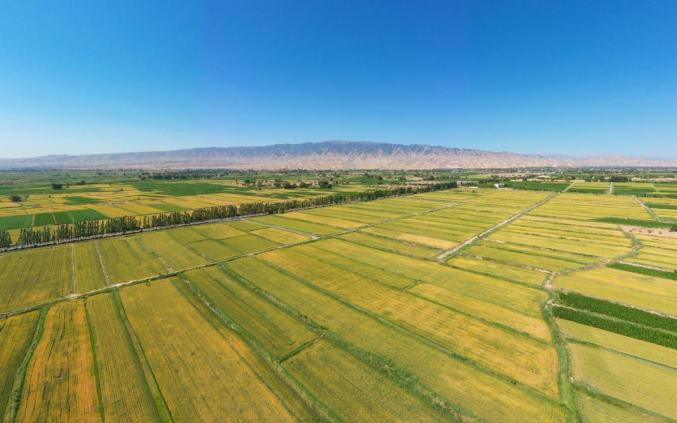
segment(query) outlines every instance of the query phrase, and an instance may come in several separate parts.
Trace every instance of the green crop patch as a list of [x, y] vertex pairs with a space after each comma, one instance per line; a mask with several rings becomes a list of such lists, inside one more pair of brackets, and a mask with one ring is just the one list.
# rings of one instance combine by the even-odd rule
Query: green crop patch
[[646, 203], [644, 204], [653, 209], [660, 209], [677, 210], [677, 204], [673, 204], [653, 203]]
[[636, 266], [628, 264], [622, 263], [612, 263], [607, 266], [615, 269], [627, 271], [646, 275], [651, 276], [664, 278], [673, 280], [677, 280], [677, 271], [670, 272], [668, 271], [663, 271], [640, 266]]
[[175, 196], [184, 196], [210, 194], [230, 191], [225, 185], [213, 183], [198, 182], [194, 183], [182, 182], [141, 181], [133, 183], [132, 186], [141, 191], [148, 192], [155, 192], [166, 195]]
[[80, 205], [89, 204], [96, 204], [101, 203], [101, 200], [96, 198], [91, 197], [75, 196], [68, 196], [64, 198], [66, 204]]
[[677, 333], [677, 319], [668, 317], [653, 313], [603, 300], [590, 297], [575, 293], [560, 293], [558, 297], [560, 304], [573, 308], [607, 316], [644, 326], [658, 328]]
[[510, 181], [505, 184], [508, 187], [516, 189], [536, 190], [547, 191], [561, 191], [565, 189], [569, 186], [569, 183], [553, 182], [527, 181]]
[[600, 222], [623, 225], [644, 227], [655, 228], [669, 228], [673, 225], [669, 223], [660, 222], [653, 220], [637, 219], [617, 217], [602, 217], [593, 220]]
[[27, 228], [31, 226], [33, 219], [33, 215], [17, 215], [13, 216], [6, 216], [0, 217], [0, 230], [19, 229], [23, 228]]
[[594, 327], [637, 339], [672, 348], [677, 350], [677, 334], [670, 332], [658, 330], [644, 326], [638, 325], [628, 321], [608, 318], [602, 315], [596, 314], [581, 310], [555, 306], [552, 313], [556, 317]]
[[34, 226], [52, 225], [55, 224], [55, 221], [53, 213], [39, 213], [34, 216], [34, 223], [33, 221]]
[[94, 209], [84, 209], [80, 210], [72, 210], [67, 212], [71, 217], [73, 222], [92, 220], [98, 220], [105, 219], [108, 217]]
[[185, 208], [175, 204], [165, 203], [150, 203], [152, 204], [147, 204], [151, 207], [155, 208], [164, 212], [175, 212], [188, 210]]

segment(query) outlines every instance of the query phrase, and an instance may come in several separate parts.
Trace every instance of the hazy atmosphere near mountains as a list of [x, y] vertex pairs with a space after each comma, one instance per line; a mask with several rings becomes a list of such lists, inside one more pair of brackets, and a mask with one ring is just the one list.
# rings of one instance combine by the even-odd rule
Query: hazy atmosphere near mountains
[[0, 21], [0, 158], [64, 154], [160, 151], [199, 147], [255, 146], [329, 140], [361, 140], [535, 154], [624, 155], [653, 158], [677, 158], [677, 4], [673, 1], [390, 1], [199, 1], [71, 1], [4, 1]]

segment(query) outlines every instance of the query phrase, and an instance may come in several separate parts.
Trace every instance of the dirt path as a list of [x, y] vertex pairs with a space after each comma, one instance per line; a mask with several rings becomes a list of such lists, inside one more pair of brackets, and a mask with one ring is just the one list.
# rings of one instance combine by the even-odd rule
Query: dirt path
[[446, 258], [456, 253], [467, 246], [472, 244], [502, 227], [512, 222], [528, 213], [538, 207], [546, 203], [559, 194], [560, 193], [553, 193], [542, 200], [520, 211], [514, 215], [506, 219], [487, 229], [479, 234], [474, 236], [452, 248], [441, 253], [436, 258], [439, 262], [444, 262]]

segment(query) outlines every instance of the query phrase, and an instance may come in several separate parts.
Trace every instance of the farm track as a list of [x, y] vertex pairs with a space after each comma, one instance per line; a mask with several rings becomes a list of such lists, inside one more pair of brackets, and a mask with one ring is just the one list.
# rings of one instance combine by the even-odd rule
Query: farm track
[[450, 249], [443, 252], [435, 258], [440, 262], [444, 262], [446, 258], [452, 256], [459, 251], [464, 248], [494, 232], [504, 226], [511, 223], [533, 210], [541, 206], [557, 196], [560, 193], [553, 193], [544, 199], [520, 211], [514, 215], [506, 219], [487, 229], [479, 234], [472, 237], [460, 244]]
[[660, 216], [651, 208], [649, 207], [636, 196], [633, 196], [633, 199], [651, 215], [653, 219], [659, 222], [664, 222]]

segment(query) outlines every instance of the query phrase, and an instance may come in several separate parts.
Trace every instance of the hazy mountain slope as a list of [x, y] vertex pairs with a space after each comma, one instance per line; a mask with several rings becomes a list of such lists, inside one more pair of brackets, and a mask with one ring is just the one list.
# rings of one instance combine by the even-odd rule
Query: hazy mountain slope
[[223, 167], [246, 169], [377, 169], [481, 168], [555, 166], [562, 167], [595, 166], [677, 166], [677, 160], [660, 160], [615, 156], [580, 157], [514, 154], [507, 152], [494, 152], [423, 145], [405, 145], [367, 142], [327, 141], [318, 143], [280, 144], [258, 147], [199, 148], [173, 151], [101, 154], [72, 156], [66, 155], [56, 155], [18, 159], [0, 159], [0, 169], [35, 168], [201, 168]]

